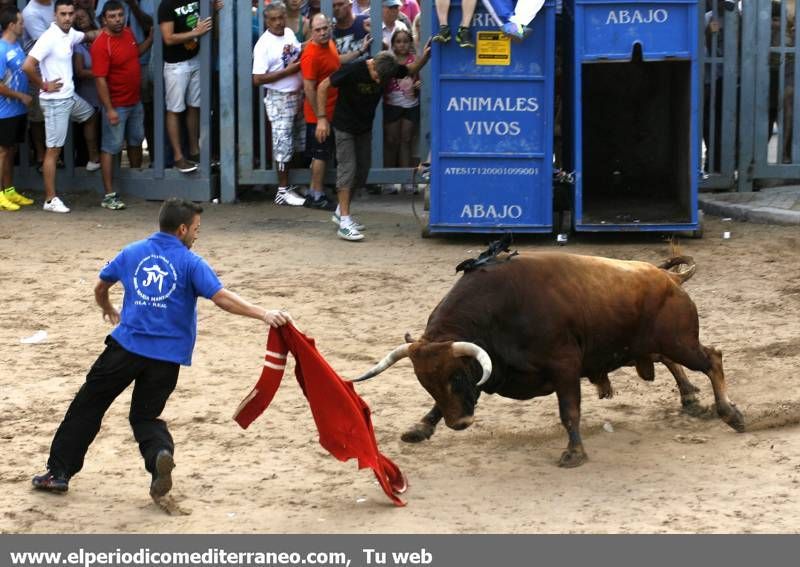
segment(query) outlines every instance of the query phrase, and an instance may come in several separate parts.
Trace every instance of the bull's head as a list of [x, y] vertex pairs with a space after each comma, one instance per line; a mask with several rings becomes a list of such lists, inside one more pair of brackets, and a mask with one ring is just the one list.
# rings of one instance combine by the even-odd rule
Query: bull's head
[[[415, 373], [420, 383], [434, 399], [448, 427], [458, 430], [464, 429], [474, 422], [473, 414], [478, 395], [478, 388], [488, 380], [492, 371], [492, 362], [486, 351], [474, 343], [456, 341], [430, 342], [426, 340], [419, 340], [397, 347], [374, 367], [363, 375], [353, 380], [355, 382], [366, 380], [379, 374], [398, 361], [406, 357], [411, 359]], [[472, 360], [476, 360], [482, 369], [481, 378], [475, 383]]]

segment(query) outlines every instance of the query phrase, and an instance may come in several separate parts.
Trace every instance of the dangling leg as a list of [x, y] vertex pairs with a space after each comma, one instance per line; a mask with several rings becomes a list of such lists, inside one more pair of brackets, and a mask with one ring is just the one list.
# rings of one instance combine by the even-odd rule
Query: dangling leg
[[438, 407], [435, 405], [419, 422], [415, 424], [408, 430], [401, 435], [402, 441], [409, 443], [417, 443], [429, 439], [435, 431], [436, 426], [443, 416]]

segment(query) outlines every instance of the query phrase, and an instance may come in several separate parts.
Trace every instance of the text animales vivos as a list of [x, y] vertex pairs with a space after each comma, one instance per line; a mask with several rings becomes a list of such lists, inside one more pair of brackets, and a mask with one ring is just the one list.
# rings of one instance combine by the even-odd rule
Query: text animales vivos
[[[473, 423], [475, 406], [481, 391], [521, 400], [556, 393], [561, 421], [568, 433], [569, 443], [558, 464], [569, 468], [582, 464], [587, 458], [580, 435], [580, 377], [587, 377], [597, 386], [600, 397], [610, 397], [613, 393], [606, 374], [622, 366], [635, 365], [640, 378], [653, 380], [655, 362], [665, 363], [677, 382], [683, 407], [692, 414], [702, 410], [695, 396], [697, 389], [688, 380], [681, 366], [707, 374], [712, 384], [719, 418], [739, 432], [744, 430], [744, 417], [728, 398], [720, 350], [700, 344], [697, 307], [680, 285], [695, 273], [695, 262], [689, 257], [673, 257], [657, 267], [648, 263], [548, 252], [520, 256], [505, 262], [491, 262], [464, 274], [431, 313], [423, 336], [417, 341], [406, 335], [407, 343], [397, 348], [356, 381], [371, 378], [406, 356], [410, 358], [419, 382], [435, 400], [434, 408], [402, 436], [404, 441], [417, 442], [429, 438], [442, 417], [451, 429], [462, 430]], [[682, 272], [669, 271], [673, 266], [688, 265]]]

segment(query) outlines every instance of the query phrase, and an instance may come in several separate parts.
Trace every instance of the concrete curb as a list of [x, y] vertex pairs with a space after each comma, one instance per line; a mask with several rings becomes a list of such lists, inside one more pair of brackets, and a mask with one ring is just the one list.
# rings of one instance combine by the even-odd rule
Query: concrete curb
[[706, 213], [711, 215], [764, 224], [772, 224], [788, 226], [795, 226], [800, 225], [800, 211], [790, 210], [766, 206], [760, 206], [757, 202], [746, 205], [738, 204], [710, 198], [699, 197], [699, 206]]

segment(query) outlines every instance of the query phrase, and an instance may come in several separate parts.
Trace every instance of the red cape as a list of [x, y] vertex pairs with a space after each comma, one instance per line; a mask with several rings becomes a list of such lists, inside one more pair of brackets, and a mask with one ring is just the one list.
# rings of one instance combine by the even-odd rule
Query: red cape
[[238, 407], [233, 419], [245, 430], [270, 404], [280, 384], [284, 371], [287, 352], [291, 352], [296, 361], [295, 372], [296, 378], [307, 399], [320, 435], [319, 440], [321, 445], [340, 461], [357, 458], [359, 468], [372, 468], [384, 492], [398, 507], [406, 504], [396, 496], [407, 490], [407, 481], [399, 468], [379, 451], [372, 426], [370, 407], [356, 394], [352, 384], [341, 379], [317, 350], [313, 339], [304, 335], [291, 324], [269, 330], [267, 341], [267, 352], [263, 371], [256, 385]]

